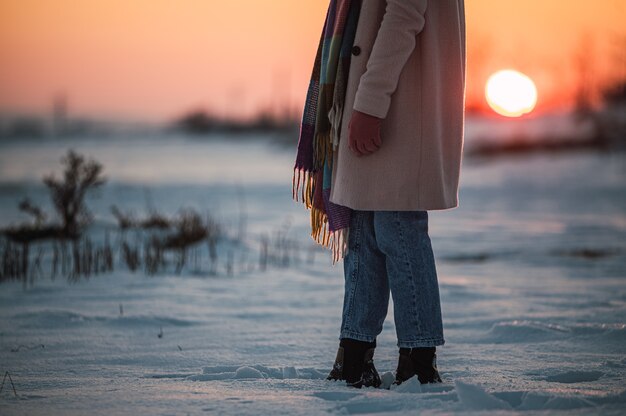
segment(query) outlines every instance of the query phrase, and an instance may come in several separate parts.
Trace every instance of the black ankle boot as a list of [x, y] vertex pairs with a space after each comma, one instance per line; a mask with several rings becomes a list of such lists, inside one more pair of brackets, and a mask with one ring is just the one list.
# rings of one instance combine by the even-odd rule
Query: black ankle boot
[[348, 386], [360, 388], [364, 386], [368, 387], [372, 386], [379, 387], [381, 383], [380, 377], [373, 363], [373, 358], [376, 342], [367, 342], [355, 340], [343, 337], [338, 350], [333, 368], [327, 378], [327, 380], [345, 380]]
[[333, 366], [333, 367], [326, 379], [329, 380], [344, 380], [343, 376], [343, 372], [344, 348], [341, 346], [339, 346]]
[[398, 365], [396, 372], [396, 378], [393, 384], [398, 385], [412, 377], [417, 375], [418, 379], [421, 384], [442, 382], [436, 364], [436, 347], [418, 348], [400, 348]]
[[358, 388], [365, 387], [373, 387], [378, 388], [381, 384], [381, 380], [379, 375], [374, 365], [373, 361], [373, 357], [375, 348], [370, 348], [365, 352], [363, 362], [363, 367], [361, 376], [360, 380], [353, 383], [346, 382], [349, 386]]

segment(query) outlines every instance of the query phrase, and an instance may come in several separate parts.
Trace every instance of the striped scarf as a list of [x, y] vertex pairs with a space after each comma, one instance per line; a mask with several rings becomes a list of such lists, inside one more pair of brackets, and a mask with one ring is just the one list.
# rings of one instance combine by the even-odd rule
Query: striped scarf
[[351, 55], [362, 0], [331, 0], [329, 5], [323, 30], [320, 39], [309, 85], [301, 124], [292, 185], [293, 198], [297, 201], [303, 202], [310, 211], [312, 231], [311, 235], [316, 242], [332, 249], [333, 264], [345, 256], [351, 212], [350, 208], [332, 203], [329, 199], [332, 181], [333, 155], [337, 151]]

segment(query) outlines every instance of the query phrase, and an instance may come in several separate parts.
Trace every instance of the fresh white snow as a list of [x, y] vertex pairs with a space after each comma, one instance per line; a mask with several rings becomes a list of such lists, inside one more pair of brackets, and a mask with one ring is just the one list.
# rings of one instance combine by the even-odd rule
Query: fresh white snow
[[[126, 142], [0, 143], [0, 216], [3, 225], [26, 219], [17, 209], [17, 202], [26, 195], [49, 210], [48, 194], [38, 181], [42, 173], [59, 170], [59, 158], [69, 146], [103, 162], [109, 182], [86, 202], [97, 218], [91, 232], [95, 236], [116, 226], [108, 208], [113, 203], [141, 214], [149, 203], [172, 216], [182, 205], [208, 210], [236, 236], [245, 217], [244, 241], [226, 240], [219, 247], [217, 273], [211, 275], [205, 246], [200, 251], [200, 265], [187, 267], [179, 277], [173, 271], [152, 277], [130, 272], [118, 262], [114, 273], [68, 283], [62, 278], [40, 278], [23, 290], [20, 282], [0, 283], [0, 376], [9, 371], [18, 394], [15, 398], [7, 378], [0, 396], [0, 415], [218, 414], [222, 415], [407, 414], [623, 414], [626, 410], [626, 162], [624, 153], [540, 155], [482, 161], [464, 160], [459, 209], [430, 212], [430, 231], [440, 280], [446, 344], [438, 349], [438, 362], [444, 384], [420, 385], [415, 378], [394, 389], [350, 389], [342, 383], [325, 380], [336, 354], [343, 296], [342, 264], [332, 267], [329, 253], [315, 248], [308, 235], [308, 213], [291, 199], [291, 167], [295, 150], [236, 140], [207, 141], [175, 137], [161, 147], [147, 138]], [[386, 386], [390, 386], [397, 361], [392, 304], [373, 358]], [[286, 268], [274, 262], [264, 271], [258, 266], [259, 242], [265, 234], [272, 238], [280, 229], [293, 245]], [[234, 252], [233, 274], [227, 273], [227, 252]]]

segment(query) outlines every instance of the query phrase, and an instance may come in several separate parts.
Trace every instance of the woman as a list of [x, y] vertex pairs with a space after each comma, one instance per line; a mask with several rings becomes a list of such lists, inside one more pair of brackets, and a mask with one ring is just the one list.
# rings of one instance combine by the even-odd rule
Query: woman
[[[350, 387], [380, 386], [380, 379], [373, 363], [373, 353], [386, 316], [390, 291], [394, 301], [394, 315], [399, 351], [395, 383], [399, 384], [416, 375], [421, 383], [441, 381], [436, 366], [436, 347], [444, 344], [437, 275], [428, 230], [428, 211], [458, 207], [458, 188], [462, 155], [465, 94], [465, 21], [463, 0], [331, 0], [314, 68], [301, 128], [294, 180], [294, 194], [297, 200], [299, 187], [303, 186], [302, 197], [312, 212], [313, 238], [334, 248], [335, 258], [344, 257], [345, 289], [339, 348], [329, 379], [345, 380]], [[304, 151], [313, 147], [313, 156], [308, 159]], [[317, 110], [312, 118], [311, 107]]]

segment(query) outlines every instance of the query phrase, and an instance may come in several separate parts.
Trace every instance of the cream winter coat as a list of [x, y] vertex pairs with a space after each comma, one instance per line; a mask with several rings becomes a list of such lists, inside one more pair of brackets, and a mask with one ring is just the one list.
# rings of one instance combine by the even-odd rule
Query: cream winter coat
[[[330, 200], [337, 204], [360, 210], [434, 210], [458, 207], [458, 190], [463, 144], [465, 87], [465, 31], [464, 0], [363, 0], [352, 52], [344, 110], [340, 130], [339, 149], [335, 152]], [[358, 157], [348, 149], [348, 126], [353, 109], [382, 118], [381, 132], [382, 146], [374, 154]]]

